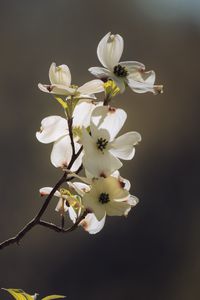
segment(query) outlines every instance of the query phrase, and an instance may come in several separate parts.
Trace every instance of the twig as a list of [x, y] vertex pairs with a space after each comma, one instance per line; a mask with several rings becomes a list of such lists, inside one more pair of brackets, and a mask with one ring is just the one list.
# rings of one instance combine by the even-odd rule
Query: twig
[[[47, 197], [41, 208], [38, 213], [30, 222], [26, 224], [22, 230], [15, 236], [0, 243], [0, 250], [12, 244], [16, 243], [19, 245], [20, 241], [35, 225], [39, 224], [44, 226], [44, 222], [47, 225], [45, 226], [51, 228], [47, 226], [48, 222], [45, 222], [40, 220], [42, 216], [46, 210], [54, 194], [64, 182], [70, 181], [74, 178], [72, 177], [68, 177], [69, 175], [66, 170], [63, 175], [59, 181], [56, 184], [49, 195]], [[82, 149], [82, 147], [81, 147], [78, 152], [73, 154], [70, 162], [68, 166], [69, 170], [70, 169], [75, 161], [81, 153]], [[68, 230], [65, 232], [71, 231], [77, 228], [77, 221], [71, 228], [67, 229], [61, 228], [63, 230]], [[82, 164], [76, 172], [77, 173], [81, 172], [82, 166]], [[52, 229], [56, 230], [55, 227], [56, 225], [50, 223]], [[57, 226], [57, 231], [61, 231], [58, 228]], [[73, 135], [72, 138], [73, 140]]]
[[83, 214], [83, 215], [79, 217], [75, 223], [70, 227], [66, 229], [58, 226], [52, 223], [44, 221], [45, 220], [40, 220], [38, 223], [38, 225], [40, 225], [53, 230], [57, 232], [67, 233], [70, 232], [74, 231], [78, 226], [83, 219], [85, 218], [88, 213], [87, 209]]
[[8, 246], [8, 245], [16, 243], [19, 244], [20, 240], [24, 237], [27, 232], [28, 232], [37, 224], [47, 208], [49, 204], [51, 199], [58, 188], [66, 181], [67, 173], [68, 172], [64, 172], [63, 176], [61, 178], [54, 187], [51, 192], [46, 199], [42, 207], [36, 216], [28, 223], [25, 226], [17, 235], [9, 239], [8, 239], [0, 244], [0, 250]]
[[74, 157], [75, 153], [75, 147], [73, 137], [73, 126], [72, 128], [73, 122], [73, 117], [69, 118], [68, 119], [68, 124], [69, 134], [71, 142], [72, 150], [72, 154]]

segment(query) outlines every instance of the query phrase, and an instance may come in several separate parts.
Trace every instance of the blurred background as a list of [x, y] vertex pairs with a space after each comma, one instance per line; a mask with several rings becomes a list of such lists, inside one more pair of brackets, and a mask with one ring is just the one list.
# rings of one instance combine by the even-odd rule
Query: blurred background
[[[35, 139], [35, 132], [39, 129], [41, 120], [48, 115], [62, 115], [62, 109], [46, 94], [39, 91], [37, 87], [38, 82], [48, 83], [48, 71], [51, 63], [66, 64], [71, 68], [73, 84], [81, 84], [94, 78], [86, 69], [100, 64], [95, 53], [99, 41], [108, 31], [121, 34], [126, 42], [122, 60], [138, 60], [146, 65], [147, 70], [155, 69], [157, 77], [156, 83], [164, 85], [164, 94], [156, 96], [149, 94], [139, 95], [127, 90], [123, 96], [117, 97], [113, 104], [126, 110], [129, 115], [123, 132], [134, 130], [140, 132], [143, 138], [142, 143], [136, 148], [136, 155], [133, 161], [125, 163], [121, 173], [132, 182], [131, 192], [141, 200], [138, 206], [130, 212], [128, 218], [108, 218], [105, 227], [99, 234], [92, 236], [80, 229], [69, 235], [61, 235], [36, 226], [22, 241], [20, 247], [12, 245], [0, 252], [0, 287], [8, 288], [20, 288], [30, 293], [38, 292], [42, 296], [55, 293], [66, 295], [69, 300], [131, 299], [147, 300], [200, 300], [200, 253], [199, 150], [199, 108], [200, 94], [199, 85], [200, 21], [200, 2], [196, 0], [126, 0], [122, 1], [62, 0], [24, 1], [0, 0], [0, 136], [1, 154], [0, 158], [1, 172], [0, 188], [1, 192], [0, 209], [0, 241], [13, 236], [35, 215], [41, 206], [41, 199], [38, 193], [39, 188], [45, 186], [53, 186], [61, 176], [61, 172], [52, 166], [49, 158], [52, 145], [42, 145]], [[59, 223], [59, 217], [54, 211], [57, 199], [53, 199], [45, 219]], [[12, 299], [3, 290], [0, 294], [1, 299]]]

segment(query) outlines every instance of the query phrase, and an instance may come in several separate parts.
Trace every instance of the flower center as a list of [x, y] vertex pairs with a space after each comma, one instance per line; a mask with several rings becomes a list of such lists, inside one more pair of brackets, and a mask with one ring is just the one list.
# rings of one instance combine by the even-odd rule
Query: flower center
[[108, 203], [110, 201], [109, 196], [109, 194], [107, 193], [101, 193], [99, 197], [99, 202], [103, 204]]
[[108, 141], [107, 140], [102, 138], [98, 138], [97, 143], [96, 141], [97, 147], [100, 151], [103, 151], [106, 147], [108, 143]]
[[129, 74], [128, 73], [127, 69], [119, 64], [120, 65], [118, 65], [114, 67], [114, 71], [113, 71], [116, 76], [121, 77], [125, 77]]

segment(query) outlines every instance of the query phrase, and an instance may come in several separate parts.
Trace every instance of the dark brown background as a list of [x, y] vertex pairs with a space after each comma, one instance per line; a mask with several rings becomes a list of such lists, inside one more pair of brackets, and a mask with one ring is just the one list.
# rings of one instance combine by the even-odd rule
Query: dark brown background
[[[87, 71], [88, 67], [99, 65], [96, 54], [96, 48], [100, 38], [110, 31], [121, 34], [125, 40], [124, 60], [137, 60], [142, 62], [150, 69], [155, 69], [157, 76], [157, 83], [163, 83], [165, 87], [165, 94], [156, 97], [150, 94], [139, 95], [128, 91], [115, 100], [115, 104], [128, 112], [128, 120], [123, 131], [138, 130], [144, 139], [138, 148], [134, 160], [126, 163], [121, 173], [132, 181], [132, 192], [140, 198], [139, 206], [126, 218], [108, 218], [104, 230], [97, 235], [91, 236], [81, 230], [65, 236], [37, 227], [23, 239], [20, 247], [14, 245], [0, 252], [0, 287], [8, 287], [21, 288], [31, 293], [38, 292], [42, 295], [54, 293], [65, 294], [69, 300], [129, 299], [146, 300], [200, 300], [200, 254], [199, 215], [200, 211], [199, 194], [199, 103], [200, 99], [199, 85], [200, 23], [199, 19], [200, 5], [198, 1], [163, 1], [155, 0], [119, 1], [65, 0], [0, 1], [0, 138], [1, 154], [0, 158], [1, 174], [0, 188], [1, 192], [0, 211], [0, 240], [4, 240], [17, 232], [41, 208], [41, 200], [37, 192], [40, 187], [53, 185], [62, 174], [51, 165], [49, 158], [52, 145], [42, 145], [35, 139], [35, 132], [39, 128], [41, 119], [51, 114], [62, 114], [62, 110], [52, 101], [51, 97], [39, 91], [37, 87], [38, 82], [48, 83], [48, 70], [52, 60], [59, 64], [66, 63], [72, 71], [73, 83], [81, 84], [93, 78]], [[54, 212], [55, 200], [53, 200], [47, 219], [58, 221], [58, 216]], [[4, 292], [0, 292], [0, 299], [11, 299]]]

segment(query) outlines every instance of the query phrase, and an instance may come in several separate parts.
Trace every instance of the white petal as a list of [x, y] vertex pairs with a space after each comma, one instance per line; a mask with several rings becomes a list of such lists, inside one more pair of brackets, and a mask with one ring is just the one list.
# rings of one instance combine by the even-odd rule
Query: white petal
[[81, 225], [84, 229], [86, 231], [90, 233], [91, 234], [95, 234], [101, 231], [104, 226], [106, 217], [106, 214], [99, 222], [97, 219], [94, 213], [90, 213], [82, 220], [79, 225]]
[[131, 205], [132, 207], [136, 206], [139, 202], [139, 199], [136, 197], [132, 195], [130, 195], [127, 201], [127, 203]]
[[[44, 187], [39, 190], [39, 191], [41, 195], [41, 196], [45, 196], [50, 194], [53, 189], [52, 187]], [[54, 194], [54, 196], [59, 197], [61, 197], [61, 193], [58, 191], [57, 190]]]
[[130, 190], [131, 186], [130, 181], [126, 179], [121, 176], [118, 170], [115, 171], [115, 172], [111, 174], [111, 176], [117, 178], [119, 181], [122, 187], [128, 191]]
[[85, 128], [89, 127], [90, 123], [90, 120], [92, 112], [97, 105], [102, 105], [102, 102], [96, 103], [94, 101], [90, 100], [80, 100], [76, 106], [73, 113], [73, 127], [76, 128], [81, 128], [84, 126]]
[[68, 206], [66, 205], [66, 201], [62, 198], [60, 198], [55, 209], [55, 211], [60, 212], [62, 215], [63, 213], [68, 211]]
[[131, 186], [130, 181], [120, 176], [119, 175], [119, 180], [121, 184], [122, 185], [124, 186], [122, 187], [128, 191], [130, 190]]
[[75, 223], [77, 218], [77, 215], [74, 209], [72, 209], [74, 208], [70, 206], [68, 209], [69, 216], [73, 223]]
[[112, 142], [110, 146], [111, 147], [110, 151], [111, 153], [119, 158], [126, 160], [128, 160], [132, 159], [135, 153], [135, 151], [134, 146], [138, 144], [141, 140], [141, 136], [139, 133], [135, 132], [129, 132], [119, 137]]
[[123, 39], [120, 35], [116, 34], [117, 35], [111, 35], [113, 34], [109, 33], [102, 38], [98, 45], [97, 52], [98, 57], [103, 66], [107, 68], [112, 71], [115, 65], [116, 66], [117, 65], [121, 57], [123, 51], [124, 43], [123, 44]]
[[44, 92], [53, 94], [57, 95], [61, 95], [66, 96], [73, 95], [76, 91], [76, 89], [68, 87], [63, 85], [55, 84], [51, 85], [47, 85], [39, 83], [38, 86], [39, 89]]
[[51, 84], [56, 84], [63, 85], [67, 87], [69, 87], [71, 83], [71, 74], [69, 69], [67, 65], [64, 65], [64, 64], [57, 67], [55, 63], [52, 63], [49, 70], [49, 77]]
[[89, 95], [97, 93], [104, 91], [104, 89], [103, 82], [100, 80], [98, 79], [94, 79], [96, 80], [92, 80], [86, 83], [80, 87], [79, 87], [77, 91], [81, 93], [82, 94], [89, 94]]
[[87, 170], [85, 170], [86, 177], [90, 179], [93, 179], [93, 175]]
[[97, 129], [104, 129], [108, 131], [110, 136], [110, 140], [112, 141], [121, 129], [123, 126], [127, 117], [127, 115], [125, 111], [121, 109], [108, 106], [101, 106], [94, 109], [91, 118], [91, 122], [99, 128]]
[[129, 209], [128, 207], [124, 214], [126, 217], [130, 211], [132, 207], [136, 206], [138, 204], [139, 200], [137, 197], [130, 195], [127, 201], [126, 202], [130, 205]]
[[[65, 136], [54, 143], [53, 148], [51, 154], [51, 161], [54, 166], [63, 168], [68, 166], [70, 161], [71, 161], [72, 155], [71, 139], [70, 139], [69, 135], [67, 135]], [[79, 156], [74, 163], [71, 168], [71, 171], [74, 172], [81, 166], [82, 162], [82, 158], [83, 154], [80, 154]], [[81, 145], [75, 142], [74, 143], [76, 153], [80, 149]]]
[[104, 68], [100, 67], [92, 67], [88, 69], [90, 73], [97, 77], [98, 78], [107, 80], [112, 74], [112, 72]]
[[130, 205], [128, 203], [124, 202], [121, 202], [111, 201], [106, 204], [106, 214], [109, 216], [121, 216], [126, 214], [128, 209], [130, 209]]
[[92, 137], [95, 141], [95, 145], [97, 141], [100, 138], [107, 140], [105, 141], [110, 141], [111, 137], [110, 139], [110, 135], [107, 129], [99, 128], [91, 122], [90, 127]]
[[125, 62], [120, 62], [119, 64], [127, 69], [128, 73], [132, 73], [132, 72], [145, 70], [145, 65], [139, 62], [135, 61], [123, 61]]
[[56, 167], [60, 167], [62, 168], [67, 167], [71, 159], [72, 155], [71, 141], [69, 135], [67, 135], [63, 137], [56, 142], [54, 143], [53, 148], [51, 154], [51, 160], [52, 164]]
[[68, 182], [69, 187], [73, 188], [78, 194], [79, 195], [82, 197], [83, 197], [85, 193], [90, 191], [90, 186], [84, 183], [78, 182]]
[[36, 136], [39, 141], [43, 143], [49, 143], [53, 142], [57, 140], [68, 133], [68, 125], [67, 120], [59, 116], [50, 116], [45, 118], [44, 118], [41, 123], [41, 129], [36, 134]]
[[82, 200], [83, 202], [84, 207], [90, 211], [94, 213], [98, 221], [101, 221], [103, 217], [104, 219], [105, 213], [105, 206], [99, 203], [98, 200], [98, 199], [93, 198], [92, 193], [91, 195], [90, 192], [85, 194]]
[[119, 178], [120, 174], [118, 170], [117, 170], [111, 174], [112, 177]]
[[83, 130], [82, 142], [83, 144], [84, 149], [83, 164], [86, 170], [90, 172], [94, 177], [97, 176], [97, 177], [102, 176], [107, 176], [114, 172], [117, 169], [121, 168], [122, 164], [119, 160], [106, 150], [103, 152], [97, 148], [96, 142], [95, 142], [86, 130]]
[[91, 157], [92, 156], [87, 155], [87, 153], [84, 155], [83, 160], [83, 164], [86, 169], [94, 176], [92, 177], [108, 176], [114, 172], [116, 170], [122, 167], [122, 164], [119, 159], [118, 159], [108, 152], [107, 152], [103, 154], [99, 153], [99, 154], [95, 156], [94, 155], [92, 160]]
[[128, 84], [129, 86], [134, 92], [139, 93], [143, 93], [150, 92], [155, 93], [154, 86], [141, 82], [136, 81], [131, 79], [128, 79]]
[[153, 71], [150, 71], [146, 72], [134, 72], [129, 75], [128, 74], [127, 81], [129, 86], [134, 92], [141, 93], [151, 92], [155, 94], [162, 93], [162, 90], [163, 86], [161, 85], [154, 85], [155, 81], [155, 72]]
[[76, 97], [78, 99], [87, 101], [88, 100], [93, 100], [93, 101], [97, 99], [98, 98], [94, 95], [96, 94], [89, 94], [91, 95], [83, 94], [77, 94]]
[[101, 190], [109, 194], [111, 200], [113, 199], [116, 201], [121, 202], [127, 199], [129, 195], [129, 193], [128, 191], [124, 189], [119, 180], [111, 176], [110, 177], [104, 178], [103, 178], [96, 183], [96, 190]]

